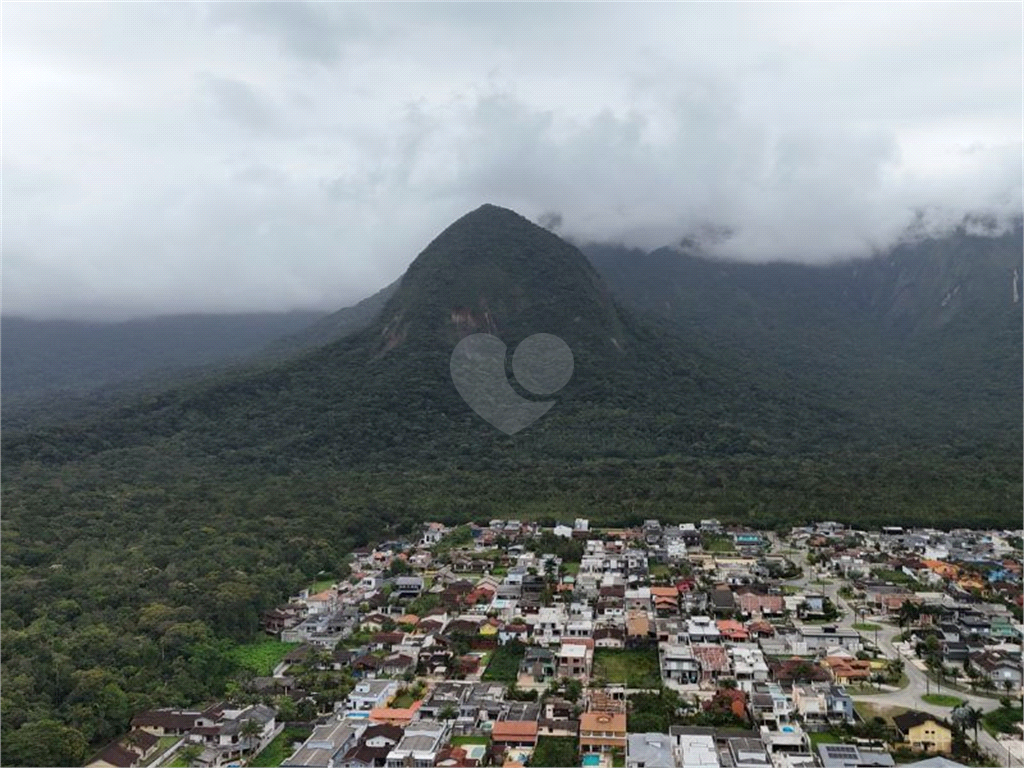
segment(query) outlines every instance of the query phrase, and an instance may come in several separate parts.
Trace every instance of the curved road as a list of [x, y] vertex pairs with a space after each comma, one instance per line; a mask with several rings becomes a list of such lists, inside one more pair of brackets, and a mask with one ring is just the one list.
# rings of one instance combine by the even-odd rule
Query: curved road
[[[928, 704], [920, 698], [929, 691], [937, 692], [937, 685], [927, 679], [925, 673], [914, 664], [916, 657], [912, 654], [903, 654], [892, 641], [902, 631], [897, 627], [887, 624], [879, 624], [880, 630], [862, 634], [872, 639], [877, 638], [878, 649], [889, 659], [902, 659], [909, 682], [906, 687], [867, 695], [853, 695], [856, 701], [915, 709], [946, 718], [951, 714], [951, 708]], [[814, 588], [823, 592], [843, 612], [836, 624], [849, 629], [856, 621], [857, 613], [838, 593], [838, 587], [834, 579], [829, 579], [830, 583], [822, 585], [814, 583], [810, 576], [812, 567], [806, 560], [806, 551], [802, 565], [804, 572], [801, 578], [785, 582], [785, 584], [803, 589]], [[980, 727], [978, 733], [978, 744], [993, 756], [999, 764], [1015, 768], [1024, 768], [1024, 761], [1020, 754], [1011, 754], [1007, 748]], [[950, 690], [949, 693], [986, 712], [1000, 707], [996, 699]], [[780, 542], [774, 540], [776, 551]]]

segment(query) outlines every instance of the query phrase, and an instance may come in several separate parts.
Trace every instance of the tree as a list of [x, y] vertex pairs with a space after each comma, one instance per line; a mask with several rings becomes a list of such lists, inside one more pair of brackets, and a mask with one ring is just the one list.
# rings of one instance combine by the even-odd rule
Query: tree
[[246, 746], [245, 749], [251, 756], [260, 743], [260, 737], [263, 731], [262, 727], [255, 719], [249, 718], [244, 721], [240, 729], [240, 733]]
[[89, 745], [81, 732], [54, 720], [39, 720], [26, 723], [5, 737], [0, 745], [2, 749], [2, 761], [4, 765], [48, 766], [71, 765], [81, 765]]
[[564, 685], [564, 695], [567, 700], [574, 703], [578, 701], [582, 694], [583, 690], [583, 684], [577, 679], [573, 678], [567, 680]]
[[197, 761], [203, 750], [201, 746], [194, 744], [185, 744], [178, 752], [181, 762], [185, 763], [187, 766], [191, 766]]
[[978, 739], [978, 729], [983, 719], [984, 713], [980, 708], [973, 707], [968, 704], [963, 704], [955, 709], [951, 716], [964, 728], [973, 728], [976, 743]]
[[445, 721], [457, 718], [459, 713], [457, 708], [451, 704], [446, 704], [438, 713], [438, 719]]

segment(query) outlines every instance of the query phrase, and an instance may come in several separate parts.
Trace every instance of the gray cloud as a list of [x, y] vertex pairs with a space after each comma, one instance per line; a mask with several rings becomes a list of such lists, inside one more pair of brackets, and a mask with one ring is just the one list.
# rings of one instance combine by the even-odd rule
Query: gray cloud
[[169, 2], [141, 4], [11, 4], [4, 12], [4, 305], [7, 312], [62, 315], [331, 307], [359, 299], [394, 279], [441, 227], [485, 201], [506, 205], [575, 239], [612, 239], [647, 248], [698, 239], [709, 249], [735, 258], [826, 261], [889, 245], [910, 227], [938, 232], [972, 213], [1001, 218], [1021, 212], [1020, 28], [1015, 6], [1003, 4], [712, 4], [596, 5], [215, 3], [205, 6]]

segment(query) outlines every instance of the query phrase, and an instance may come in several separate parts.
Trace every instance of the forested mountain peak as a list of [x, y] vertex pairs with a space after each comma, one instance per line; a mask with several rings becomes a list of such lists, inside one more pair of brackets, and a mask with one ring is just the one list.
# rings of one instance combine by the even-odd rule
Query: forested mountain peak
[[450, 224], [412, 261], [393, 296], [388, 300], [375, 323], [376, 352], [382, 354], [408, 343], [440, 344], [449, 349], [470, 333], [492, 333], [511, 345], [536, 332], [573, 336], [576, 341], [610, 352], [625, 344], [623, 325], [606, 285], [585, 256], [573, 246], [509, 209], [485, 204]]

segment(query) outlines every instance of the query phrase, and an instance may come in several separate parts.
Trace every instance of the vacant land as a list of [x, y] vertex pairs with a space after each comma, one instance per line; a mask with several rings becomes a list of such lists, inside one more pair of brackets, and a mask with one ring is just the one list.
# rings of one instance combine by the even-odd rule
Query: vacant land
[[241, 667], [250, 670], [257, 676], [268, 676], [289, 651], [297, 647], [299, 643], [285, 643], [266, 636], [261, 636], [252, 642], [240, 645], [233, 649], [232, 655]]
[[854, 630], [865, 632], [871, 632], [883, 629], [880, 625], [872, 623], [856, 623], [852, 625]]
[[631, 650], [596, 649], [594, 660], [594, 676], [613, 684], [622, 684], [629, 688], [658, 688], [661, 682], [657, 648]]
[[540, 736], [537, 742], [537, 746], [531, 760], [532, 764], [549, 768], [560, 768], [564, 767], [573, 768], [579, 765], [577, 740], [570, 737], [562, 737]]
[[1022, 709], [1019, 707], [1012, 708], [1000, 707], [1000, 708], [989, 712], [985, 714], [982, 724], [986, 731], [995, 736], [1000, 733], [1016, 733], [1022, 720]]
[[512, 683], [517, 680], [519, 666], [525, 653], [525, 646], [517, 642], [510, 642], [503, 646], [499, 646], [493, 653], [482, 676], [482, 680]]
[[291, 727], [285, 729], [267, 745], [267, 747], [254, 757], [248, 764], [252, 768], [275, 768], [292, 754], [294, 742], [303, 742], [311, 733], [310, 729]]

